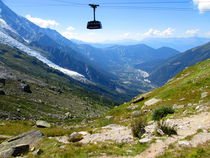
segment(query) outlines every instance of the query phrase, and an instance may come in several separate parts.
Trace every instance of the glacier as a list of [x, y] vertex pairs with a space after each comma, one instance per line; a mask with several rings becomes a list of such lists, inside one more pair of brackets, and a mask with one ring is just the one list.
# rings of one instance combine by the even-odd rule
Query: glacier
[[[0, 43], [13, 47], [14, 47], [22, 51], [31, 56], [35, 57], [39, 60], [46, 64], [50, 67], [60, 71], [65, 74], [69, 76], [74, 79], [84, 82], [87, 82], [87, 79], [82, 75], [74, 71], [69, 70], [59, 66], [50, 61], [46, 58], [42, 56], [39, 52], [32, 49], [23, 44], [11, 37], [4, 33], [5, 32], [0, 31]], [[4, 28], [10, 29], [8, 26], [7, 28], [5, 24], [1, 19], [0, 22], [2, 24], [4, 24]]]

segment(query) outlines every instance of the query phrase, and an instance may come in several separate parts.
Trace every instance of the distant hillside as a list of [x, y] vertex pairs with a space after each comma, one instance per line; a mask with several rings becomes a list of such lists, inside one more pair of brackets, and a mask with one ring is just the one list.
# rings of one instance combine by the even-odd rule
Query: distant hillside
[[71, 78], [63, 73], [52, 68], [33, 57], [28, 56], [23, 52], [17, 49], [4, 45], [0, 44], [0, 91], [6, 95], [0, 95], [0, 115], [1, 119], [38, 119], [57, 120], [65, 118], [65, 112], [72, 116], [70, 118], [66, 115], [66, 119], [76, 119], [96, 117], [102, 114], [112, 106], [116, 105], [120, 97], [115, 93], [108, 89], [98, 87], [93, 84], [84, 84]]
[[159, 86], [163, 85], [164, 84], [170, 79], [187, 67], [188, 67], [197, 63], [205, 60], [209, 58], [210, 58], [210, 43], [207, 43], [207, 44], [191, 49], [187, 51], [169, 59], [164, 61], [164, 62], [159, 65], [156, 66], [151, 72], [149, 78], [152, 82], [153, 83]]

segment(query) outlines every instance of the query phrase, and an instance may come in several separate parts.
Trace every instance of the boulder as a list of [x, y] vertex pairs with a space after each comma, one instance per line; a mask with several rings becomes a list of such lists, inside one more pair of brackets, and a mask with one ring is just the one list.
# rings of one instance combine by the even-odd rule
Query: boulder
[[38, 121], [36, 121], [36, 126], [40, 128], [50, 128], [51, 126], [48, 122], [40, 120]]
[[139, 141], [141, 144], [148, 143], [149, 143], [153, 140], [150, 138], [142, 138], [144, 139], [140, 139]]
[[159, 99], [153, 98], [149, 100], [144, 103], [146, 106], [150, 106], [155, 104], [163, 100], [161, 99]]
[[2, 90], [0, 90], [0, 95], [5, 95], [5, 92]]
[[0, 157], [7, 158], [7, 157], [18, 156], [28, 152], [30, 147], [31, 147], [36, 143], [42, 139], [43, 135], [40, 131], [31, 131], [26, 133], [25, 133], [10, 139], [6, 141], [1, 144], [0, 145]]
[[83, 135], [78, 132], [73, 132], [69, 137], [69, 141], [72, 142], [78, 142], [83, 139]]

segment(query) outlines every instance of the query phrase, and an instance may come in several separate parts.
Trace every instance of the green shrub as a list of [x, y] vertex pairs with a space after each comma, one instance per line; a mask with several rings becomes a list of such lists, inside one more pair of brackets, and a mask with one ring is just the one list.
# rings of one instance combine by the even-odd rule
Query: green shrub
[[145, 133], [145, 129], [144, 129], [146, 125], [146, 121], [140, 117], [136, 119], [132, 122], [131, 127], [132, 133], [134, 137], [138, 137], [139, 138]]
[[169, 114], [173, 114], [174, 113], [174, 109], [173, 111], [172, 107], [168, 107], [165, 106], [158, 108], [153, 111], [152, 118], [154, 120], [159, 120], [168, 115]]
[[177, 135], [177, 131], [175, 126], [174, 125], [170, 125], [164, 121], [159, 121], [158, 124], [158, 129], [160, 129], [164, 132], [163, 133], [169, 136], [173, 135]]

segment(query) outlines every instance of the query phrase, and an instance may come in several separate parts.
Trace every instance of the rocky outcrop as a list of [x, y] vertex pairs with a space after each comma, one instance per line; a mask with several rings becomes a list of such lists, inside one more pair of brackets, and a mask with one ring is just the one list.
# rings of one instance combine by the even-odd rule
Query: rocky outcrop
[[40, 120], [36, 121], [36, 126], [40, 128], [50, 128], [51, 126], [48, 122]]
[[40, 131], [32, 131], [25, 133], [13, 138], [6, 141], [1, 144], [0, 145], [0, 157], [5, 158], [13, 156], [19, 156], [23, 154], [28, 152], [31, 146], [32, 147], [36, 143], [42, 139], [43, 135]]

